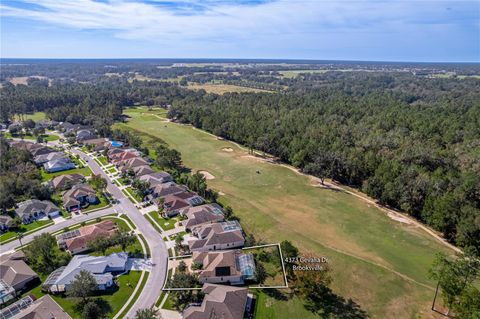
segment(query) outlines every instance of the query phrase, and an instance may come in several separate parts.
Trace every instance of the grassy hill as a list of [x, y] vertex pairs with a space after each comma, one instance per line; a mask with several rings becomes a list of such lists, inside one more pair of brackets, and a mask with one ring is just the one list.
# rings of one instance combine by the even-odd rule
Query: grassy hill
[[[435, 283], [428, 279], [427, 274], [436, 252], [447, 251], [442, 245], [418, 228], [391, 219], [379, 209], [347, 193], [312, 186], [311, 180], [277, 164], [267, 163], [249, 155], [246, 150], [228, 141], [220, 140], [209, 134], [189, 126], [166, 122], [158, 110], [151, 113], [139, 108], [125, 110], [131, 118], [128, 122], [115, 126], [136, 130], [148, 143], [150, 138], [146, 134], [159, 137], [181, 152], [185, 165], [195, 170], [206, 170], [215, 177], [208, 181], [209, 185], [223, 194], [220, 198], [221, 202], [232, 206], [247, 231], [254, 233], [257, 238], [272, 242], [288, 239], [301, 249], [328, 258], [334, 271], [333, 290], [345, 298], [351, 298], [374, 318], [435, 318], [430, 309]], [[286, 301], [262, 294], [261, 313], [266, 318], [318, 318], [318, 316], [304, 308], [301, 300], [293, 299]]]

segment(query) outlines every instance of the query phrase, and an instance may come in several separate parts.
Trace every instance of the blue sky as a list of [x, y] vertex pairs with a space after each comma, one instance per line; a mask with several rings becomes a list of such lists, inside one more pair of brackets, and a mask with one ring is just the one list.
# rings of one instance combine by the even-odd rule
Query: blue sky
[[122, 0], [33, 0], [21, 1], [1, 0], [1, 56], [13, 58], [258, 58], [311, 59], [447, 62], [480, 62], [480, 1], [392, 0], [387, 1], [369, 0], [338, 0], [334, 1], [312, 0], [172, 0], [168, 1], [152, 0], [144, 1]]

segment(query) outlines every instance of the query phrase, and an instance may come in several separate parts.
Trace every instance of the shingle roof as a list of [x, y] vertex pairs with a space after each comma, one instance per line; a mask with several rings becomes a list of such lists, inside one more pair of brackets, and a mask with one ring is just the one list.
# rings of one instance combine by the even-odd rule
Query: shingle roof
[[247, 288], [243, 288], [211, 284], [204, 284], [202, 290], [205, 294], [205, 296], [201, 306], [191, 306], [186, 309], [183, 314], [183, 319], [210, 319], [214, 318], [223, 319], [242, 319], [243, 317], [247, 300], [248, 290]]
[[235, 243], [245, 241], [242, 233], [240, 224], [235, 221], [231, 222], [227, 222], [200, 225], [193, 228], [192, 232], [198, 236], [198, 239], [192, 240], [188, 242], [188, 244], [191, 250], [198, 249], [208, 245], [215, 245], [222, 244]]
[[48, 294], [35, 301], [28, 307], [10, 319], [65, 319], [72, 319]]
[[116, 226], [114, 222], [110, 220], [106, 220], [99, 223], [92, 225], [85, 226], [79, 229], [79, 236], [67, 239], [65, 242], [66, 248], [71, 251], [74, 251], [80, 248], [85, 247], [89, 241], [94, 239], [100, 236], [109, 237], [115, 232]]
[[215, 204], [207, 204], [188, 208], [183, 214], [187, 216], [187, 220], [183, 223], [188, 230], [194, 226], [206, 223], [209, 223], [223, 221], [224, 217], [223, 215], [223, 211], [219, 205]]
[[20, 217], [22, 217], [25, 215], [32, 214], [36, 212], [43, 212], [47, 214], [58, 211], [60, 209], [51, 202], [46, 200], [41, 201], [37, 199], [31, 199], [17, 204], [18, 208], [15, 210], [16, 214]]
[[9, 254], [11, 255], [4, 256], [0, 262], [0, 279], [10, 286], [14, 286], [20, 283], [24, 282], [28, 280], [32, 280], [38, 277], [36, 273], [25, 263], [21, 255], [13, 254]]
[[157, 172], [148, 174], [144, 174], [138, 178], [142, 181], [147, 181], [150, 185], [150, 187], [153, 187], [159, 184], [165, 183], [171, 181], [172, 179], [171, 175], [165, 172], [161, 171], [162, 172]]
[[54, 188], [64, 188], [67, 183], [74, 184], [79, 182], [83, 180], [84, 176], [80, 174], [67, 174], [65, 175], [61, 175], [56, 177], [51, 180], [51, 183]]

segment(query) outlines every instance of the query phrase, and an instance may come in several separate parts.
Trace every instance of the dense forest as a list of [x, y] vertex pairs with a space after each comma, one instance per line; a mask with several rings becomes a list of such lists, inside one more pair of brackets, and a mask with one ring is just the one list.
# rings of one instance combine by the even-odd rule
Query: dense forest
[[447, 239], [461, 246], [480, 248], [480, 80], [466, 80], [422, 79], [398, 74], [342, 73], [331, 72], [326, 74], [303, 75], [283, 94], [258, 93], [252, 94], [198, 95], [181, 100], [175, 100], [168, 116], [182, 122], [187, 122], [218, 135], [274, 155], [306, 172], [323, 178], [327, 177], [346, 184], [358, 187], [381, 203], [404, 211], [442, 232]]
[[[173, 67], [151, 63], [98, 63], [47, 64], [41, 63], [30, 67], [7, 65], [2, 80], [0, 122], [10, 123], [15, 115], [43, 110], [53, 120], [92, 125], [103, 135], [111, 135], [110, 126], [115, 120], [122, 120], [122, 108], [134, 105], [154, 105], [169, 108], [169, 116], [177, 121], [191, 124], [220, 136], [268, 153], [311, 174], [357, 187], [383, 204], [402, 210], [442, 232], [448, 240], [462, 246], [471, 246], [480, 254], [480, 85], [479, 79], [430, 78], [399, 70], [407, 66], [392, 66], [391, 70], [379, 72], [383, 65], [357, 66], [372, 69], [368, 72], [336, 70], [318, 73], [299, 72], [295, 77], [284, 77], [278, 72], [289, 70], [316, 69], [319, 65], [284, 66], [252, 65]], [[189, 90], [187, 83], [208, 83], [212, 81], [268, 89], [273, 93], [229, 93], [222, 95], [210, 94], [202, 90]], [[14, 85], [5, 80], [10, 76], [39, 75], [49, 78], [28, 78], [28, 85]], [[160, 81], [138, 81], [131, 77], [137, 73], [154, 78], [168, 79]], [[475, 72], [475, 66], [459, 66], [463, 73]], [[108, 72], [116, 72], [120, 76], [109, 76]]]

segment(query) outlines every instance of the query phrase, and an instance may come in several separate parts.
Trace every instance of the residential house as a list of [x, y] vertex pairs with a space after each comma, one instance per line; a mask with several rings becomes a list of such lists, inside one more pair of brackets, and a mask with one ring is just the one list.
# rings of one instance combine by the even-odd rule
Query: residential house
[[203, 198], [196, 193], [192, 192], [185, 191], [185, 192], [178, 193], [165, 196], [163, 206], [163, 213], [167, 216], [171, 217], [182, 213], [186, 209], [192, 206], [200, 205], [204, 202]]
[[187, 217], [187, 220], [181, 222], [187, 230], [191, 230], [195, 226], [205, 224], [209, 224], [223, 221], [224, 217], [222, 208], [217, 204], [207, 204], [199, 206], [191, 207], [183, 211], [182, 214]]
[[72, 254], [77, 254], [88, 250], [88, 243], [98, 237], [103, 237], [107, 238], [114, 234], [117, 228], [115, 223], [110, 220], [106, 220], [101, 222], [91, 225], [86, 226], [60, 234], [56, 236], [57, 242], [60, 248], [65, 250]]
[[202, 290], [203, 294], [205, 295], [201, 305], [193, 305], [189, 306], [183, 311], [182, 316], [183, 319], [210, 319], [214, 318], [229, 319], [243, 319], [246, 311], [249, 312], [247, 308], [250, 303], [251, 305], [251, 298], [248, 297], [248, 289], [244, 288], [221, 285], [207, 283], [203, 285]]
[[109, 160], [114, 164], [117, 165], [117, 164], [129, 159], [134, 158], [140, 157], [138, 153], [130, 151], [122, 151], [124, 152], [116, 153], [115, 153], [109, 156]]
[[68, 189], [77, 184], [84, 182], [85, 178], [83, 175], [75, 173], [76, 174], [71, 174], [61, 175], [54, 178], [50, 180], [49, 184], [51, 185], [53, 189], [58, 190], [63, 190]]
[[133, 168], [133, 171], [136, 177], [140, 177], [147, 174], [151, 174], [155, 172], [154, 171], [149, 165], [142, 165]]
[[151, 193], [149, 197], [156, 205], [159, 205], [159, 198], [164, 198], [169, 195], [181, 193], [186, 191], [186, 187], [182, 185], [177, 185], [176, 183], [172, 182], [162, 184], [158, 184], [150, 188]]
[[76, 135], [76, 141], [79, 143], [85, 140], [88, 140], [96, 138], [96, 137], [92, 129], [78, 129]]
[[74, 132], [80, 128], [82, 126], [79, 124], [73, 124], [69, 122], [61, 122], [58, 126], [60, 130], [61, 130], [66, 134], [68, 134]]
[[41, 144], [33, 143], [33, 146], [29, 147], [28, 150], [32, 155], [35, 159], [35, 157], [43, 154], [47, 154], [53, 152], [57, 152], [53, 149], [42, 145]]
[[54, 300], [50, 295], [46, 295], [36, 300], [30, 295], [27, 295], [14, 303], [0, 310], [0, 318], [11, 319], [72, 319]]
[[64, 208], [69, 212], [74, 211], [80, 210], [81, 206], [88, 204], [98, 203], [98, 199], [95, 192], [89, 185], [85, 184], [78, 184], [73, 186], [70, 190], [65, 191], [62, 196]]
[[13, 220], [10, 216], [6, 215], [0, 215], [0, 233], [4, 232], [9, 230], [9, 229], [13, 224]]
[[42, 165], [50, 161], [62, 158], [67, 158], [67, 156], [65, 153], [61, 152], [49, 152], [51, 153], [42, 154], [34, 157], [34, 160], [33, 160], [36, 165]]
[[130, 169], [134, 170], [133, 169], [140, 166], [149, 165], [149, 163], [144, 159], [140, 157], [133, 157], [135, 158], [131, 158], [114, 163], [118, 170], [122, 172], [123, 173], [127, 173]]
[[59, 216], [59, 208], [51, 202], [46, 200], [30, 199], [17, 204], [17, 208], [15, 210], [16, 215], [21, 219], [22, 223], [27, 224], [33, 221], [47, 216], [53, 218]]
[[203, 224], [192, 228], [192, 234], [197, 237], [188, 241], [188, 244], [190, 251], [211, 251], [229, 249], [241, 247], [245, 245], [245, 239], [242, 233], [242, 229], [240, 225], [237, 221], [229, 221], [225, 222], [208, 224]]
[[193, 251], [192, 259], [193, 263], [202, 265], [202, 268], [195, 272], [198, 272], [198, 280], [202, 283], [223, 283], [235, 285], [242, 284], [247, 280], [251, 280], [255, 278], [255, 262], [252, 254], [246, 254], [239, 250], [230, 250], [228, 251], [202, 252]]
[[25, 255], [21, 252], [16, 252], [6, 255], [0, 256], [0, 304], [1, 304], [15, 297], [17, 293], [25, 289], [32, 281], [38, 280], [38, 275], [24, 262]]
[[60, 268], [50, 274], [42, 286], [42, 290], [54, 293], [67, 292], [71, 283], [79, 273], [83, 270], [89, 271], [93, 276], [97, 284], [96, 289], [99, 290], [105, 290], [113, 286], [114, 282], [112, 273], [116, 273], [125, 272], [128, 258], [128, 254], [124, 251], [119, 253], [113, 253], [107, 256], [74, 255], [68, 265]]
[[49, 161], [43, 164], [44, 170], [49, 173], [57, 172], [66, 170], [73, 169], [75, 168], [75, 164], [68, 158], [66, 157], [62, 157], [64, 158], [60, 158]]
[[110, 147], [110, 143], [107, 138], [96, 138], [94, 139], [80, 140], [79, 143], [85, 145], [91, 145], [93, 151], [101, 151], [109, 148]]
[[163, 215], [167, 216], [168, 217], [172, 217], [180, 214], [183, 210], [188, 208], [192, 206], [186, 201], [179, 198], [174, 195], [169, 195], [165, 197], [163, 205]]
[[150, 186], [150, 188], [152, 188], [157, 185], [165, 183], [170, 182], [173, 180], [171, 175], [165, 172], [162, 171], [158, 172], [141, 175], [139, 178], [140, 181], [148, 182]]

